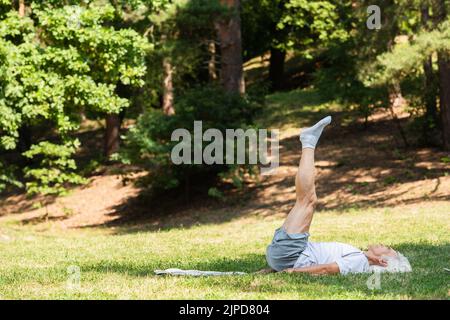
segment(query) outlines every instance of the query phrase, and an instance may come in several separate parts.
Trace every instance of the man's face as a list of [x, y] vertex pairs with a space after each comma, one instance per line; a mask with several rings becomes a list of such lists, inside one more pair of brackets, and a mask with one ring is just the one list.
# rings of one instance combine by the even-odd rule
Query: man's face
[[367, 250], [376, 256], [380, 256], [378, 257], [385, 256], [396, 257], [397, 255], [396, 251], [389, 247], [379, 244], [375, 245], [370, 245]]

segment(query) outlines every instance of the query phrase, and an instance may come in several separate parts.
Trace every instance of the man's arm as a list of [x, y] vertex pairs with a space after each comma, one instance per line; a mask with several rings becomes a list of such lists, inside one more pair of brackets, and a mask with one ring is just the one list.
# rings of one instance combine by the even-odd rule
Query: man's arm
[[254, 273], [259, 274], [264, 274], [275, 273], [276, 271], [271, 268], [264, 268], [266, 269], [262, 269]]
[[314, 275], [319, 275], [336, 274], [340, 272], [340, 271], [339, 267], [337, 263], [332, 263], [328, 264], [321, 264], [307, 267], [297, 268], [291, 268], [284, 270], [284, 272], [293, 273], [306, 273]]

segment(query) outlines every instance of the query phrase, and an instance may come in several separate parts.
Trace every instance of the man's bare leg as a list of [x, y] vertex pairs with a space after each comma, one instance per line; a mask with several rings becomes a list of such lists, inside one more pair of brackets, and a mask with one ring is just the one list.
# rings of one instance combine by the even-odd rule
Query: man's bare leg
[[[305, 233], [309, 232], [310, 225], [313, 217], [314, 209], [317, 200], [315, 190], [315, 177], [314, 156], [315, 148], [323, 130], [331, 121], [331, 117], [329, 116], [324, 118], [311, 127], [305, 129], [301, 131], [300, 138], [302, 145], [302, 153], [297, 174], [295, 179], [296, 189], [296, 201], [294, 206], [288, 215], [282, 227], [283, 230], [277, 229], [271, 244], [267, 247], [266, 256], [270, 269], [263, 269], [257, 273], [264, 273], [280, 271], [290, 268], [294, 265], [297, 258], [296, 254], [300, 253], [308, 238], [307, 235], [297, 235], [294, 237], [288, 235]], [[293, 242], [288, 241], [290, 237]]]
[[317, 201], [315, 190], [315, 178], [314, 155], [314, 149], [310, 148], [302, 148], [302, 154], [297, 174], [295, 179], [296, 191], [296, 202], [294, 206], [291, 210], [284, 223], [283, 226], [288, 234], [308, 232], [313, 216], [314, 209]]
[[331, 122], [331, 117], [325, 117], [313, 126], [309, 128], [302, 130], [300, 137], [302, 144], [302, 153], [298, 171], [295, 178], [296, 192], [296, 202], [285, 221], [283, 227], [288, 234], [309, 232], [310, 225], [312, 221], [314, 210], [317, 200], [315, 189], [315, 177], [314, 154], [316, 145], [325, 126]]

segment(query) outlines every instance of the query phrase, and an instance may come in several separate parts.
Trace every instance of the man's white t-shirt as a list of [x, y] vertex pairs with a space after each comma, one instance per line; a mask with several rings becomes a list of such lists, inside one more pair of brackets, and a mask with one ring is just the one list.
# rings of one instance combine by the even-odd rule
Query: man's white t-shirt
[[294, 268], [298, 268], [311, 266], [321, 264], [337, 263], [339, 267], [340, 273], [344, 275], [350, 273], [363, 273], [369, 271], [369, 265], [368, 260], [364, 253], [359, 249], [347, 244], [336, 242], [319, 242], [321, 243], [308, 242], [307, 246], [295, 263]]

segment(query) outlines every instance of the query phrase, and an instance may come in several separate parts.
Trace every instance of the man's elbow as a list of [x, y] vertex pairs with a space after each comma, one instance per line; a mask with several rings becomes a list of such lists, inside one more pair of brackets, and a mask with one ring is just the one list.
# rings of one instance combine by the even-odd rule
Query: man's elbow
[[334, 264], [329, 264], [324, 266], [324, 274], [336, 274], [340, 272], [339, 267], [336, 263], [332, 263]]

